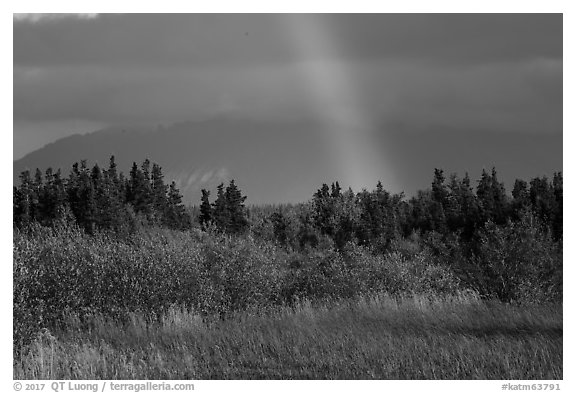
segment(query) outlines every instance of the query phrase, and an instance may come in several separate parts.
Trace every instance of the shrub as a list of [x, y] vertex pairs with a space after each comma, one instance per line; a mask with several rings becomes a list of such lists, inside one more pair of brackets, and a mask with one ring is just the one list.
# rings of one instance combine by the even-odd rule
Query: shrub
[[276, 251], [275, 246], [257, 242], [250, 238], [234, 238], [220, 234], [206, 234], [199, 231], [181, 232], [150, 228], [128, 238], [118, 239], [106, 233], [85, 234], [78, 226], [67, 225], [51, 228], [35, 225], [24, 231], [15, 230], [13, 255], [14, 299], [14, 342], [24, 342], [41, 327], [50, 327], [62, 320], [67, 313], [73, 312], [83, 316], [99, 313], [116, 316], [136, 311], [157, 316], [172, 305], [181, 305], [208, 314], [220, 314], [277, 303], [281, 271], [277, 268], [286, 264], [278, 260], [284, 257], [284, 253]]
[[536, 218], [526, 212], [519, 222], [510, 222], [505, 226], [498, 226], [490, 221], [480, 233], [479, 249], [475, 257], [475, 262], [482, 274], [482, 285], [481, 290], [485, 295], [494, 296], [503, 301], [524, 301], [539, 302], [560, 300], [562, 295], [562, 246], [553, 242], [550, 233], [541, 226]]

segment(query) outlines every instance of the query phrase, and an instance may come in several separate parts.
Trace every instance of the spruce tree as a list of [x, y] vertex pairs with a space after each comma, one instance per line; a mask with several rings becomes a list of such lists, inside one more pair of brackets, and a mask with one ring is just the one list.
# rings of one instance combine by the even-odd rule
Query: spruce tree
[[33, 187], [29, 170], [25, 170], [20, 175], [20, 187], [16, 189], [14, 200], [14, 219], [17, 224], [25, 226], [31, 223], [34, 218], [33, 215]]
[[434, 178], [432, 184], [432, 195], [434, 200], [441, 204], [443, 208], [446, 208], [448, 204], [448, 196], [449, 194], [445, 184], [444, 185], [445, 179], [443, 170], [436, 168], [434, 170]]
[[529, 193], [530, 195], [531, 205], [534, 213], [546, 226], [551, 226], [552, 224], [554, 213], [557, 209], [556, 202], [556, 197], [553, 186], [545, 176], [543, 177], [538, 177], [531, 180]]
[[516, 179], [512, 191], [511, 214], [512, 219], [516, 221], [520, 219], [526, 210], [530, 208], [530, 195], [528, 189], [528, 185], [526, 181], [520, 179]]
[[158, 216], [162, 215], [166, 208], [167, 202], [168, 204], [167, 197], [168, 187], [164, 183], [162, 171], [160, 166], [154, 163], [152, 168], [151, 179], [151, 189], [153, 209]]
[[248, 221], [246, 215], [246, 210], [244, 204], [247, 197], [242, 195], [242, 194], [233, 180], [232, 179], [226, 189], [225, 196], [226, 204], [229, 216], [229, 222], [227, 228], [227, 232], [235, 234], [242, 233], [248, 226]]
[[[331, 196], [330, 188], [327, 184], [323, 184], [321, 188], [314, 194], [312, 202], [314, 209], [313, 221], [315, 226], [319, 229], [321, 233], [332, 237], [336, 231], [334, 217], [335, 219], [334, 204], [334, 200]], [[336, 192], [334, 184], [331, 191]]]
[[434, 178], [432, 184], [432, 197], [433, 201], [430, 207], [430, 213], [432, 220], [432, 229], [439, 232], [444, 233], [447, 228], [447, 220], [446, 211], [448, 207], [448, 191], [444, 183], [445, 181], [443, 170], [435, 168], [434, 171]]
[[489, 174], [483, 169], [480, 180], [478, 181], [478, 185], [476, 190], [476, 194], [478, 199], [482, 218], [482, 222], [492, 219], [494, 215], [495, 205], [494, 197], [493, 195], [492, 180]]
[[199, 221], [202, 226], [207, 226], [212, 220], [212, 207], [209, 201], [210, 192], [202, 188], [201, 192], [202, 194], [201, 199], [200, 212]]
[[450, 175], [450, 180], [447, 189], [448, 189], [447, 204], [445, 211], [447, 221], [448, 229], [451, 231], [456, 231], [460, 229], [464, 226], [464, 218], [462, 212], [462, 208], [461, 204], [462, 200], [462, 197], [460, 193], [460, 183], [456, 174], [454, 173]]
[[182, 202], [182, 196], [177, 188], [176, 184], [173, 180], [168, 189], [166, 209], [163, 218], [164, 224], [171, 229], [183, 230], [190, 229], [191, 225], [191, 218]]
[[51, 168], [48, 168], [45, 173], [45, 183], [39, 198], [42, 211], [41, 213], [42, 219], [41, 221], [43, 225], [50, 225], [55, 221], [63, 219], [65, 217], [67, 201], [66, 191], [64, 183], [62, 178], [60, 168], [55, 174]]
[[139, 168], [135, 162], [133, 163], [128, 180], [127, 195], [127, 201], [133, 206], [134, 210], [137, 214], [142, 214], [148, 219], [151, 212], [151, 189], [149, 181], [149, 172], [147, 175], [147, 169], [150, 162], [146, 160], [142, 165], [143, 170]]
[[480, 220], [480, 207], [476, 196], [473, 191], [468, 173], [465, 174], [464, 178], [460, 181], [459, 198], [464, 225], [463, 231], [463, 235], [466, 239], [470, 239], [473, 235]]
[[127, 224], [127, 213], [124, 206], [125, 200], [125, 193], [122, 188], [123, 183], [118, 173], [115, 161], [115, 157], [111, 155], [110, 159], [108, 169], [103, 171], [103, 182], [102, 186], [103, 190], [102, 200], [101, 204], [104, 206], [103, 211], [104, 216], [101, 220], [106, 228], [112, 228], [118, 231], [125, 227]]
[[493, 218], [494, 222], [500, 225], [506, 223], [509, 208], [509, 204], [507, 196], [505, 191], [504, 184], [498, 181], [496, 169], [492, 167], [491, 180], [491, 186], [494, 203]]
[[563, 177], [562, 172], [554, 173], [553, 180], [553, 191], [556, 204], [556, 208], [553, 215], [553, 221], [552, 225], [553, 229], [553, 235], [555, 240], [562, 239], [563, 235]]
[[222, 231], [227, 231], [230, 222], [230, 218], [229, 211], [227, 207], [227, 203], [224, 188], [224, 184], [222, 183], [217, 186], [217, 194], [216, 199], [213, 204], [213, 210], [212, 208], [214, 222], [217, 228]]

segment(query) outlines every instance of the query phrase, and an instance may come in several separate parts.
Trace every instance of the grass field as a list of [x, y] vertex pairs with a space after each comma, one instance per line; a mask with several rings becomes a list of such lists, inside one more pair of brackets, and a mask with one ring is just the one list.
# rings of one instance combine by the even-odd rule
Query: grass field
[[256, 313], [242, 312], [228, 317], [224, 320], [204, 320], [196, 313], [174, 308], [152, 323], [136, 313], [125, 324], [99, 317], [81, 323], [71, 316], [61, 330], [45, 331], [24, 351], [14, 359], [14, 379], [507, 379], [562, 379], [563, 339], [562, 306], [516, 306], [493, 302], [488, 303], [467, 295], [438, 298], [422, 296], [408, 296], [396, 299], [384, 294], [352, 301], [315, 304], [304, 302], [294, 307]]

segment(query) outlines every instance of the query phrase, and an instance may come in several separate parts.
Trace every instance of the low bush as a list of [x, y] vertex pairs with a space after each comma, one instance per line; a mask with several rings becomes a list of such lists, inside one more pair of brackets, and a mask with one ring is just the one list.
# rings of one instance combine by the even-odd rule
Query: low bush
[[42, 328], [56, 326], [70, 311], [84, 317], [97, 313], [118, 317], [139, 311], [153, 317], [163, 313], [171, 304], [186, 307], [205, 315], [223, 316], [241, 310], [260, 310], [270, 306], [291, 304], [300, 299], [320, 300], [352, 298], [373, 292], [404, 293], [449, 293], [459, 288], [458, 281], [447, 268], [434, 264], [427, 251], [421, 251], [408, 258], [397, 251], [377, 256], [367, 248], [350, 243], [339, 252], [330, 242], [317, 249], [300, 252], [289, 251], [270, 242], [259, 241], [249, 236], [235, 237], [215, 232], [208, 233], [197, 230], [182, 232], [148, 227], [130, 237], [118, 238], [102, 231], [89, 235], [75, 225], [63, 224], [52, 228], [32, 226], [25, 230], [15, 230], [13, 255], [14, 297], [14, 338], [16, 343], [23, 342]]
[[503, 301], [538, 302], [561, 301], [563, 281], [562, 274], [562, 243], [555, 243], [552, 239], [551, 234], [531, 214], [526, 214], [518, 222], [511, 222], [504, 226], [498, 226], [490, 222], [485, 227], [480, 233], [479, 248], [473, 260], [478, 269], [481, 282], [480, 291], [487, 296], [495, 297]]

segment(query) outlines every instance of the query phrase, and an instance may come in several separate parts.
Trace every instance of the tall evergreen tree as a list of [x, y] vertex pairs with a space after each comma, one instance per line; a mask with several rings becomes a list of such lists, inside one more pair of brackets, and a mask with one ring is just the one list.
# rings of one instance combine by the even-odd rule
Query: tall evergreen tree
[[149, 172], [147, 180], [145, 171], [146, 172], [150, 162], [145, 161], [142, 166], [143, 170], [139, 168], [135, 162], [133, 164], [130, 173], [127, 186], [127, 200], [133, 207], [135, 212], [142, 214], [148, 218], [151, 212], [152, 199], [149, 178]]
[[512, 192], [511, 213], [511, 218], [515, 221], [520, 219], [523, 215], [526, 210], [530, 208], [530, 196], [527, 182], [520, 179], [516, 179], [513, 188]]
[[66, 215], [67, 198], [65, 185], [62, 178], [60, 168], [55, 174], [51, 168], [47, 168], [45, 175], [45, 183], [39, 198], [42, 211], [41, 214], [41, 221], [43, 225], [49, 225], [56, 221], [64, 219]]
[[106, 228], [114, 228], [116, 231], [126, 227], [128, 215], [125, 208], [125, 191], [122, 176], [123, 175], [118, 173], [117, 167], [114, 156], [110, 156], [109, 165], [107, 170], [103, 171], [103, 185], [102, 183], [103, 192], [101, 204], [105, 206], [104, 211], [104, 216], [101, 220]]
[[97, 208], [95, 191], [90, 171], [87, 166], [86, 160], [82, 160], [79, 168], [78, 163], [75, 163], [69, 177], [67, 194], [71, 210], [78, 224], [91, 233], [96, 228]]
[[460, 230], [464, 227], [464, 216], [462, 212], [462, 202], [463, 196], [461, 193], [461, 184], [456, 174], [451, 174], [449, 183], [447, 189], [448, 189], [447, 202], [445, 210], [448, 229], [452, 232]]
[[543, 177], [538, 177], [531, 180], [529, 193], [531, 205], [534, 213], [546, 226], [551, 226], [553, 220], [554, 212], [556, 209], [556, 198], [553, 187], [545, 176]]
[[182, 196], [176, 186], [176, 182], [172, 181], [168, 190], [166, 211], [164, 215], [164, 224], [170, 228], [183, 230], [191, 228], [191, 218], [182, 202]]
[[433, 230], [443, 233], [446, 231], [447, 219], [446, 214], [446, 210], [448, 206], [448, 191], [444, 183], [445, 181], [443, 170], [436, 168], [434, 170], [434, 178], [432, 184], [432, 197], [433, 201], [430, 207], [430, 213], [432, 221], [432, 226]]
[[509, 203], [503, 183], [498, 181], [496, 169], [492, 167], [491, 180], [491, 185], [494, 203], [493, 220], [498, 224], [505, 224], [509, 213]]
[[160, 166], [154, 163], [152, 168], [151, 179], [151, 183], [152, 203], [156, 214], [161, 215], [165, 211], [167, 203], [168, 203], [167, 198], [168, 187], [164, 183], [162, 171]]
[[34, 209], [33, 202], [33, 186], [29, 170], [25, 170], [20, 175], [20, 187], [16, 190], [14, 200], [14, 218], [16, 223], [25, 226], [32, 222], [34, 218], [33, 213]]
[[553, 177], [553, 188], [554, 196], [556, 204], [556, 209], [554, 213], [552, 227], [553, 225], [553, 235], [556, 240], [562, 239], [563, 235], [563, 177], [562, 172], [556, 172]]
[[227, 230], [230, 233], [236, 234], [244, 232], [248, 226], [248, 222], [244, 203], [247, 197], [243, 195], [233, 180], [231, 180], [225, 192], [225, 197], [227, 209], [229, 213], [229, 222]]
[[492, 192], [492, 180], [489, 174], [483, 169], [480, 180], [478, 181], [478, 185], [476, 190], [476, 194], [478, 199], [481, 213], [482, 221], [484, 222], [492, 218], [493, 216], [495, 201]]
[[448, 203], [448, 198], [449, 194], [445, 184], [445, 177], [442, 169], [434, 168], [434, 176], [432, 184], [432, 196], [435, 201], [441, 204], [444, 209]]
[[460, 182], [459, 201], [461, 208], [461, 213], [463, 217], [463, 236], [467, 239], [471, 239], [477, 228], [481, 220], [481, 214], [478, 200], [472, 188], [470, 179], [467, 172], [464, 177]]
[[226, 231], [229, 225], [230, 221], [229, 209], [228, 211], [226, 197], [223, 182], [217, 186], [217, 195], [213, 205], [213, 219], [215, 224], [217, 228], [223, 231]]
[[[335, 212], [335, 198], [333, 198], [331, 193], [330, 188], [327, 184], [323, 184], [321, 188], [314, 194], [312, 202], [314, 209], [313, 220], [315, 226], [319, 229], [321, 233], [330, 237], [333, 237], [336, 231]], [[333, 183], [332, 190], [336, 196], [336, 189]]]
[[201, 199], [200, 212], [199, 221], [201, 225], [205, 226], [209, 224], [212, 220], [212, 207], [210, 203], [209, 198], [210, 192], [202, 188], [201, 192], [202, 194]]
[[339, 198], [341, 195], [341, 188], [337, 180], [335, 183], [332, 183], [331, 188], [331, 197], [334, 198]]

